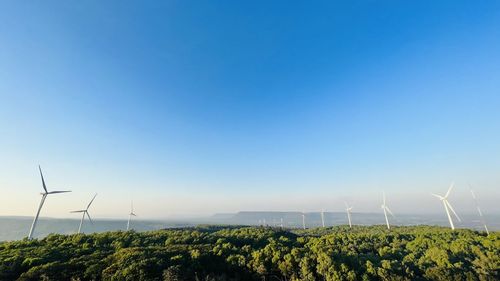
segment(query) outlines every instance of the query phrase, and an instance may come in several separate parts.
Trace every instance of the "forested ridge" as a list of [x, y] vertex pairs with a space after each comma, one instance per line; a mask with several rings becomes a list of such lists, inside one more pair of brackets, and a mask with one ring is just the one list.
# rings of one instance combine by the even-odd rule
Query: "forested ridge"
[[395, 227], [389, 231], [381, 226], [357, 226], [351, 229], [344, 226], [303, 230], [286, 230], [262, 227], [239, 227], [202, 226], [194, 228], [175, 229], [147, 232], [111, 232], [91, 234], [60, 235], [54, 234], [39, 240], [24, 240], [0, 243], [0, 280], [309, 280], [500, 280], [500, 232], [493, 232], [487, 237], [485, 233], [464, 229], [453, 231], [446, 228], [425, 226], [405, 227]]

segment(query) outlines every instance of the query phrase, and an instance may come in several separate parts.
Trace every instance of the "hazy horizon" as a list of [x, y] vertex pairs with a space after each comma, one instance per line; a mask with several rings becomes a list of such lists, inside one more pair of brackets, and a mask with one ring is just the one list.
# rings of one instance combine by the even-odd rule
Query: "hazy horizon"
[[[302, 217], [300, 212], [243, 212], [234, 214], [222, 214], [210, 216], [191, 218], [172, 218], [156, 219], [136, 218], [131, 221], [131, 227], [136, 231], [146, 231], [173, 228], [195, 227], [202, 225], [235, 225], [280, 227], [283, 218], [283, 227], [290, 229], [302, 229]], [[65, 234], [73, 234], [77, 232], [77, 227], [80, 222], [80, 218], [54, 218], [40, 217], [35, 237], [42, 238], [52, 233]], [[28, 229], [32, 221], [32, 217], [6, 217], [0, 216], [0, 229], [4, 229], [0, 233], [0, 241], [18, 240], [26, 237]], [[426, 215], [409, 215], [399, 214], [395, 217], [390, 218], [392, 226], [427, 225], [448, 227], [448, 220], [444, 214]], [[103, 218], [94, 218], [92, 223], [85, 221], [82, 230], [86, 233], [126, 230], [127, 218], [122, 217], [121, 219]], [[364, 226], [371, 225], [384, 225], [384, 217], [382, 213], [353, 213], [352, 218], [354, 225]], [[461, 214], [462, 222], [457, 222], [456, 227], [483, 231], [484, 227], [477, 214]], [[347, 224], [347, 218], [345, 213], [338, 213], [324, 212], [325, 226], [329, 227]], [[320, 228], [322, 224], [320, 212], [306, 214], [306, 228]], [[500, 215], [485, 215], [489, 231], [500, 231]]]
[[292, 3], [283, 1], [242, 3], [231, 1], [212, 2], [34, 1], [7, 1], [0, 3], [0, 136], [0, 216], [33, 216], [40, 201], [41, 183], [37, 165], [41, 165], [49, 190], [68, 189], [73, 193], [49, 195], [40, 216], [74, 218], [68, 211], [82, 209], [95, 193], [99, 193], [90, 212], [94, 218], [127, 216], [132, 199], [138, 216], [147, 218], [194, 216], [241, 211], [343, 211], [345, 200], [358, 212], [381, 213], [382, 191], [387, 194], [388, 204], [396, 214], [445, 214], [441, 202], [429, 193], [445, 194], [451, 182], [457, 183], [449, 199], [459, 215], [477, 213], [468, 187], [472, 185], [484, 214], [500, 215], [500, 28], [500, 2], [433, 1], [399, 2], [392, 1]]

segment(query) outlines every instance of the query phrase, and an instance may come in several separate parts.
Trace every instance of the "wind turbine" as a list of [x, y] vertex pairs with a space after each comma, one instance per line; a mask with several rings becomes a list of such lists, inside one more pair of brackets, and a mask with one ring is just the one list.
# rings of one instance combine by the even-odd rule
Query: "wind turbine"
[[476, 196], [473, 190], [472, 191], [472, 186], [470, 186], [471, 188], [470, 190], [475, 204], [479, 214], [481, 221], [482, 222], [484, 227], [487, 234], [488, 235], [489, 235], [489, 231], [487, 227], [486, 222], [483, 215], [481, 210], [478, 204]]
[[324, 214], [324, 210], [321, 211], [321, 216], [322, 226], [324, 229], [325, 225]]
[[132, 216], [136, 217], [137, 216], [134, 212], [133, 205], [133, 201], [131, 201], [131, 212], [129, 214], [127, 225], [127, 232], [130, 228], [130, 224], [131, 218]]
[[305, 220], [305, 213], [303, 210], [301, 214], [302, 216], [302, 221], [303, 229], [305, 230], [306, 229]]
[[346, 201], [345, 203], [347, 216], [348, 218], [349, 227], [352, 228], [351, 217], [351, 215], [352, 207], [349, 207]]
[[386, 204], [386, 199], [385, 192], [383, 192], [383, 204], [381, 206], [382, 210], [383, 209], [386, 222], [387, 228], [388, 229], [390, 230], [390, 226], [387, 214], [388, 213], [392, 216], [394, 217], [394, 215], [391, 210], [390, 210]]
[[96, 193], [89, 203], [85, 209], [81, 210], [72, 211], [69, 213], [82, 213], [82, 217], [80, 222], [78, 230], [78, 234], [81, 233], [81, 230], [85, 217], [86, 214], [88, 218], [91, 223], [93, 224], [93, 222], [89, 214], [88, 210], [91, 205], [96, 197], [97, 195], [97, 193]]
[[48, 191], [46, 186], [42, 172], [40, 165], [39, 164], [39, 169], [43, 188], [45, 192], [39, 193], [43, 196], [41, 200], [35, 216], [28, 235], [28, 239], [32, 239], [35, 228], [38, 221], [39, 215], [44, 203], [46, 199], [49, 194], [66, 193], [72, 191]]
[[450, 194], [450, 193], [454, 186], [454, 183], [452, 182], [448, 190], [444, 196], [442, 196], [435, 194], [431, 194], [441, 200], [443, 203], [451, 228], [453, 231], [455, 228], [452, 218], [450, 214], [450, 210], [451, 210], [459, 222], [461, 221], [459, 217], [447, 199]]

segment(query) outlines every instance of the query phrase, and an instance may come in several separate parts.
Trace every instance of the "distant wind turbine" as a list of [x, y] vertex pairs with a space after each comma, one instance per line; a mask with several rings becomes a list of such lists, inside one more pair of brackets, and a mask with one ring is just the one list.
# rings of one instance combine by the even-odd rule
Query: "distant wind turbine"
[[346, 210], [349, 225], [350, 229], [351, 227], [352, 229], [351, 216], [352, 207], [348, 207], [350, 206], [346, 203], [348, 202], [345, 202]]
[[132, 215], [133, 216], [135, 217], [138, 216], [134, 213], [133, 202], [134, 201], [131, 201], [131, 210], [129, 214], [127, 225], [127, 232], [130, 228], [130, 224]]
[[443, 204], [452, 230], [456, 229], [455, 228], [452, 218], [450, 214], [450, 209], [460, 223], [461, 220], [447, 199], [451, 192], [454, 186], [454, 183], [452, 182], [448, 190], [444, 196], [439, 195], [435, 194], [431, 194], [439, 199], [440, 199]]
[[383, 194], [383, 204], [381, 206], [382, 210], [383, 209], [386, 222], [387, 228], [388, 229], [390, 230], [390, 226], [387, 214], [388, 213], [392, 216], [394, 217], [394, 215], [391, 210], [390, 210], [386, 204], [386, 200], [385, 191]]
[[324, 210], [321, 211], [321, 216], [322, 226], [324, 229], [325, 225], [324, 214]]
[[471, 188], [470, 190], [475, 204], [477, 209], [482, 223], [484, 227], [487, 234], [488, 235], [489, 235], [489, 231], [487, 227], [486, 222], [481, 210], [477, 201], [476, 195], [475, 194], [473, 190], [472, 191], [472, 186], [469, 187]]
[[39, 216], [41, 210], [46, 199], [49, 194], [66, 193], [72, 191], [48, 191], [46, 186], [42, 172], [40, 165], [39, 164], [39, 169], [42, 182], [42, 187], [43, 185], [44, 192], [40, 193], [42, 197], [31, 227], [28, 235], [28, 239], [32, 239], [33, 235]]
[[85, 217], [86, 214], [88, 218], [91, 223], [93, 224], [93, 222], [90, 216], [88, 211], [90, 207], [97, 195], [97, 193], [96, 193], [91, 200], [85, 209], [81, 210], [71, 211], [71, 213], [82, 213], [82, 217], [80, 222], [78, 230], [78, 234], [81, 233], [81, 230]]
[[302, 219], [303, 229], [305, 230], [306, 229], [305, 220], [305, 213], [303, 210], [302, 215]]

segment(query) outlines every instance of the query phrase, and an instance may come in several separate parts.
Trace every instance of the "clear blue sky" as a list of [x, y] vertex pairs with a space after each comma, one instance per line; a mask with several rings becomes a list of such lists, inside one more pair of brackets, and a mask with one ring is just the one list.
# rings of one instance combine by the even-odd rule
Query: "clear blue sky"
[[358, 210], [378, 211], [381, 189], [386, 191], [400, 212], [419, 212], [422, 205], [441, 212], [441, 206], [428, 192], [444, 193], [452, 180], [458, 182], [454, 200], [464, 211], [469, 207], [467, 182], [473, 182], [487, 211], [499, 213], [500, 171], [500, 1], [326, 1], [322, 2], [258, 1], [4, 1], [0, 2], [0, 190], [0, 215], [32, 215], [41, 189], [36, 166], [42, 164], [49, 185], [74, 189], [72, 194], [51, 197], [44, 215], [63, 216], [75, 205], [84, 205], [93, 192], [100, 192], [95, 208], [101, 216], [120, 216], [134, 197], [143, 216], [163, 216], [244, 210], [342, 209], [343, 200], [358, 202]]

